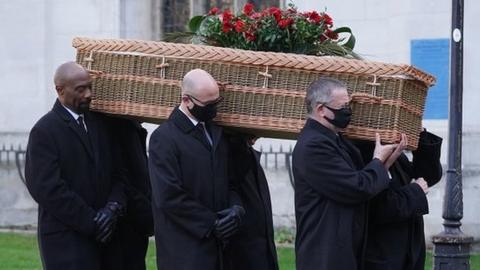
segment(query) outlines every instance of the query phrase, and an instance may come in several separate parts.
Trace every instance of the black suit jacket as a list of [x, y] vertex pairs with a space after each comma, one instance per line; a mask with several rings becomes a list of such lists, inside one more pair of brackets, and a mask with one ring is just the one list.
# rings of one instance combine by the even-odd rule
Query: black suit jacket
[[148, 237], [153, 235], [153, 217], [151, 205], [151, 190], [146, 149], [146, 142], [147, 132], [138, 121], [113, 117], [109, 117], [109, 121], [111, 132], [111, 139], [115, 144], [116, 153], [115, 158], [118, 167], [121, 168], [125, 190], [127, 198], [127, 206], [125, 214], [120, 220], [117, 227], [117, 235], [121, 242], [122, 257], [122, 262], [125, 269], [139, 270], [146, 269], [145, 258], [148, 247]]
[[[88, 128], [88, 135], [79, 131], [79, 125], [64, 107], [57, 100], [52, 110], [45, 115], [35, 124], [30, 133], [26, 157], [25, 174], [27, 187], [30, 193], [39, 206], [39, 216], [38, 225], [40, 245], [43, 249], [42, 257], [47, 268], [50, 263], [55, 265], [57, 261], [71, 256], [77, 258], [79, 254], [70, 254], [68, 249], [63, 252], [61, 256], [48, 256], [48, 249], [56, 249], [47, 243], [49, 235], [62, 231], [72, 233], [73, 237], [80, 237], [85, 239], [86, 245], [94, 243], [95, 224], [93, 220], [97, 210], [105, 205], [107, 201], [115, 201], [125, 205], [126, 201], [119, 175], [112, 165], [111, 150], [108, 134], [102, 116], [92, 113], [85, 113], [85, 121]], [[68, 242], [69, 238], [67, 233], [62, 241]]]
[[295, 179], [295, 204], [297, 228], [296, 247], [296, 258], [297, 270], [316, 269], [349, 269], [353, 270], [362, 269], [363, 248], [366, 234], [366, 202], [375, 195], [387, 187], [389, 181], [387, 173], [382, 163], [377, 158], [363, 167], [361, 156], [357, 149], [346, 140], [342, 140], [342, 147], [337, 141], [337, 135], [313, 119], [308, 119], [298, 138], [293, 154], [293, 171]]
[[153, 235], [153, 217], [151, 205], [151, 189], [146, 146], [147, 131], [141, 125], [138, 121], [126, 119], [110, 117], [109, 120], [111, 134], [111, 139], [115, 144], [116, 151], [115, 160], [121, 169], [124, 183], [125, 192], [127, 196], [127, 209], [124, 220], [130, 224], [135, 231], [139, 234], [147, 237]]
[[[412, 179], [423, 177], [431, 187], [441, 179], [442, 173], [442, 167], [440, 163], [440, 155], [442, 139], [425, 131], [420, 134], [419, 146], [413, 153], [413, 159], [411, 163], [404, 153], [400, 156], [390, 169], [392, 179], [388, 188], [371, 200], [369, 215], [370, 219], [369, 234], [366, 257], [367, 269], [398, 270], [417, 270], [424, 269], [425, 259], [425, 241], [423, 221], [423, 215], [428, 213], [428, 202], [425, 194], [418, 184], [411, 183]], [[365, 159], [371, 159], [374, 144], [367, 142], [355, 142]]]
[[242, 225], [238, 233], [234, 235], [227, 246], [229, 259], [231, 264], [230, 269], [234, 270], [236, 269], [241, 270], [245, 269], [256, 270], [278, 270], [278, 263], [276, 249], [274, 241], [274, 235], [270, 194], [268, 184], [263, 169], [260, 164], [260, 157], [261, 153], [248, 146], [245, 140], [237, 136], [231, 135], [228, 140], [229, 142], [229, 168], [230, 180], [234, 182], [246, 213], [242, 220]]
[[153, 209], [155, 224], [155, 237], [157, 249], [157, 268], [162, 269], [218, 269], [221, 259], [220, 247], [213, 235], [209, 235], [217, 218], [216, 212], [229, 207], [230, 202], [227, 169], [227, 148], [223, 138], [221, 128], [212, 124], [210, 128], [213, 141], [213, 147], [209, 144], [202, 129], [195, 127], [191, 121], [177, 107], [171, 114], [168, 120], [157, 128], [151, 136], [149, 147], [149, 166], [152, 188]]

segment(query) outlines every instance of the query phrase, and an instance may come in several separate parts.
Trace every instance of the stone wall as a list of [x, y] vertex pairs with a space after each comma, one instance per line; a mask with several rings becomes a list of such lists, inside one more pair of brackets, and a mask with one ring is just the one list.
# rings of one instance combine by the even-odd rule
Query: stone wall
[[2, 21], [0, 25], [0, 56], [2, 60], [0, 67], [0, 79], [2, 83], [0, 105], [0, 226], [32, 224], [36, 222], [36, 205], [30, 197], [19, 177], [15, 163], [7, 163], [1, 150], [4, 144], [8, 149], [11, 145], [25, 149], [29, 131], [36, 121], [50, 109], [55, 101], [56, 95], [53, 84], [53, 75], [57, 66], [66, 61], [75, 61], [75, 52], [71, 45], [72, 37], [79, 36], [113, 38], [129, 38], [150, 39], [152, 32], [151, 8], [152, 0], [81, 0], [18, 0], [14, 1], [3, 1], [0, 5], [0, 17]]
[[25, 147], [28, 133], [0, 133], [0, 227], [26, 227], [35, 226], [37, 221], [37, 205], [31, 197], [27, 190], [20, 174], [23, 174], [24, 164], [24, 159]]
[[0, 166], [0, 227], [25, 227], [36, 226], [37, 220], [37, 205], [33, 200], [19, 177], [17, 168], [14, 163], [9, 164], [1, 163]]

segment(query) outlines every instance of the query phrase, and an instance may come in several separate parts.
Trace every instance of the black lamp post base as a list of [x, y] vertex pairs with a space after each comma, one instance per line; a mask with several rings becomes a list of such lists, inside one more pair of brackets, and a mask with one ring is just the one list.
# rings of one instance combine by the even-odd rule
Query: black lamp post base
[[460, 231], [454, 234], [450, 233], [443, 232], [439, 234], [432, 237], [434, 246], [433, 270], [470, 270], [470, 248], [473, 241], [473, 237], [465, 235]]

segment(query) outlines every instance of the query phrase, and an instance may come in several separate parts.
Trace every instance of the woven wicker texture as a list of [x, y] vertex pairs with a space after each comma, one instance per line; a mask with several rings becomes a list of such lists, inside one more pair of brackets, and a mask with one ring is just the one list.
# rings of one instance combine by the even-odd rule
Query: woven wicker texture
[[338, 57], [321, 57], [293, 54], [250, 51], [208, 46], [187, 44], [181, 44], [139, 40], [74, 38], [72, 44], [78, 51], [105, 51], [128, 52], [135, 52], [173, 57], [185, 57], [187, 58], [236, 63], [240, 64], [290, 68], [300, 70], [308, 70], [317, 71], [375, 75], [380, 76], [384, 75], [388, 76], [397, 75], [410, 76], [425, 83], [427, 86], [431, 86], [435, 81], [434, 77], [408, 65], [396, 65], [377, 62], [349, 59]]
[[353, 119], [345, 134], [352, 138], [372, 140], [377, 131], [381, 134], [384, 142], [397, 142], [403, 132], [409, 136], [409, 149], [416, 149], [428, 86], [434, 82], [434, 78], [410, 66], [353, 60], [335, 57], [322, 57], [264, 52], [255, 52], [205, 46], [130, 40], [100, 40], [75, 38], [73, 43], [77, 50], [77, 61], [96, 74], [94, 82], [94, 98], [92, 109], [109, 113], [134, 117], [146, 121], [159, 123], [168, 117], [172, 109], [180, 100], [180, 89], [179, 84], [185, 73], [194, 68], [201, 68], [208, 71], [216, 80], [225, 85], [221, 95], [225, 98], [220, 107], [218, 116], [215, 120], [222, 125], [263, 136], [294, 139], [304, 124], [306, 108], [304, 104], [305, 90], [312, 81], [320, 77], [333, 77], [345, 82], [352, 97]]

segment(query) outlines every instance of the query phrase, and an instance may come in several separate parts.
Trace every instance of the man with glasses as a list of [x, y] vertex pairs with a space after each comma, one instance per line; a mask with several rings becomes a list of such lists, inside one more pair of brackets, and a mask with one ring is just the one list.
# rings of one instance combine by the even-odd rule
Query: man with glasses
[[229, 186], [227, 170], [227, 147], [222, 135], [222, 129], [211, 121], [216, 115], [218, 103], [223, 99], [219, 94], [219, 86], [210, 74], [203, 70], [196, 69], [187, 73], [182, 81], [181, 102], [173, 111], [167, 121], [157, 128], [151, 136], [149, 147], [149, 167], [151, 180], [158, 269], [213, 269], [211, 270], [224, 269], [223, 250], [228, 240], [239, 228], [244, 211], [238, 198]]
[[399, 145], [382, 145], [378, 133], [373, 158], [364, 165], [359, 151], [346, 139], [342, 136], [341, 131], [348, 126], [352, 114], [349, 104], [349, 96], [345, 85], [340, 81], [328, 78], [321, 78], [310, 85], [307, 90], [306, 101], [308, 118], [298, 138], [293, 154], [293, 170], [295, 181], [295, 203], [297, 230], [295, 249], [297, 270], [318, 269], [330, 270], [335, 269], [346, 269], [353, 270], [362, 269], [366, 227], [366, 201], [389, 186], [388, 166], [397, 158], [406, 145], [403, 139]]

